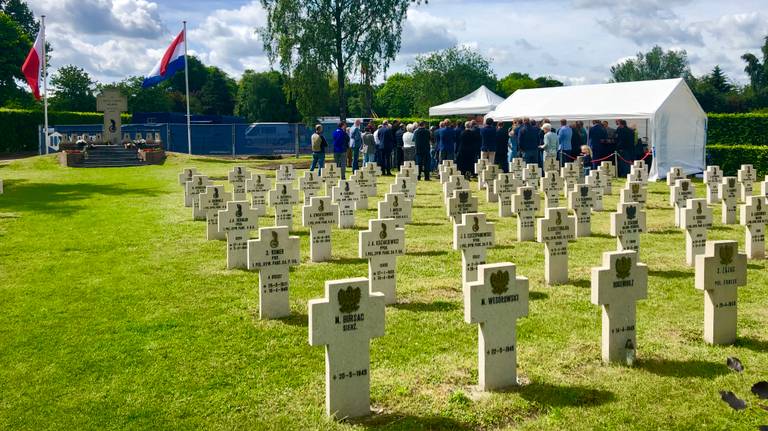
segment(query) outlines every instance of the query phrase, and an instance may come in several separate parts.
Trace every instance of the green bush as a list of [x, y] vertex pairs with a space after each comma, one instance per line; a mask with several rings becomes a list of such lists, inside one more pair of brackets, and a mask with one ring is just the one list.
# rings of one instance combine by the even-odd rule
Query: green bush
[[707, 132], [708, 142], [719, 145], [757, 145], [768, 146], [768, 114], [764, 113], [751, 113], [747, 114], [708, 114], [708, 130]]
[[[31, 151], [36, 151], [39, 145], [38, 136], [38, 127], [44, 123], [42, 111], [7, 109], [0, 108], [0, 144], [0, 153], [11, 153]], [[49, 125], [102, 124], [104, 115], [100, 113], [65, 112], [49, 112]], [[130, 116], [123, 115], [123, 122], [130, 122]]]
[[706, 147], [710, 163], [721, 167], [725, 175], [731, 176], [735, 176], [738, 170], [742, 164], [752, 164], [758, 174], [758, 178], [761, 182], [764, 175], [768, 174], [768, 146], [754, 145], [729, 145], [711, 144]]

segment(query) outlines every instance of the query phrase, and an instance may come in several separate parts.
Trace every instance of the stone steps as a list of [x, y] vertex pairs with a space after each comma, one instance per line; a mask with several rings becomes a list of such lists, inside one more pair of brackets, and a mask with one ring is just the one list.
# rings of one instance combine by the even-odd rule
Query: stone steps
[[117, 167], [142, 166], [147, 165], [138, 158], [138, 151], [135, 149], [127, 149], [122, 147], [110, 146], [96, 146], [86, 150], [86, 156], [81, 164], [76, 165], [76, 167]]

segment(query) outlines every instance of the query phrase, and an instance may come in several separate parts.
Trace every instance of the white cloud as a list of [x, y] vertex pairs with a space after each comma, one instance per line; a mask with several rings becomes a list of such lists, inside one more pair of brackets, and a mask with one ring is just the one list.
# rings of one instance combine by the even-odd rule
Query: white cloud
[[410, 9], [407, 13], [407, 19], [403, 27], [401, 53], [406, 55], [423, 53], [436, 51], [454, 46], [458, 43], [458, 38], [448, 29], [463, 29], [463, 21], [450, 20], [438, 17], [417, 9]]
[[53, 28], [69, 33], [75, 33], [81, 35], [110, 35], [134, 38], [155, 39], [167, 30], [161, 21], [156, 3], [144, 0], [30, 0], [30, 5], [36, 13], [47, 15]]

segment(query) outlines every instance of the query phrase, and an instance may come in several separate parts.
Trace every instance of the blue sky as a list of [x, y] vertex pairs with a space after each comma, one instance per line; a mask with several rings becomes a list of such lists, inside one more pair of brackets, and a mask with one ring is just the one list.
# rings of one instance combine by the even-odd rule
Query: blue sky
[[[492, 59], [493, 67], [499, 78], [513, 71], [552, 76], [570, 84], [604, 82], [608, 77], [610, 65], [659, 43], [663, 48], [687, 49], [694, 74], [706, 73], [717, 63], [736, 81], [746, 81], [740, 56], [748, 51], [758, 54], [762, 38], [768, 34], [768, 11], [765, 0], [619, 0], [483, 1], [431, 0], [428, 4], [411, 7], [404, 27], [402, 51], [388, 73], [405, 70], [416, 55], [456, 45], [465, 45]], [[153, 67], [185, 18], [188, 22], [190, 50], [209, 64], [217, 65], [236, 77], [246, 69], [265, 70], [270, 67], [254, 29], [264, 23], [265, 14], [258, 1], [217, 0], [28, 0], [34, 12], [48, 15], [48, 39], [53, 46], [52, 67], [78, 63], [101, 82], [115, 81], [131, 75], [143, 75]]]

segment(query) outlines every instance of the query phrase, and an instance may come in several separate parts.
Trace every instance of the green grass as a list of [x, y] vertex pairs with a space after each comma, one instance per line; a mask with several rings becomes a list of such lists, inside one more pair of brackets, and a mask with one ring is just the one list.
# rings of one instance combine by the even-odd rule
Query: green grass
[[[649, 195], [648, 232], [642, 236], [641, 260], [650, 267], [648, 298], [638, 304], [638, 362], [634, 368], [600, 364], [600, 307], [590, 304], [589, 269], [600, 264], [602, 252], [615, 249], [615, 239], [609, 236], [609, 211], [598, 213], [593, 220], [593, 236], [570, 244], [570, 284], [551, 288], [543, 285], [543, 245], [515, 242], [515, 218], [498, 219], [496, 207], [480, 199], [482, 208], [496, 224], [497, 246], [488, 253], [489, 262], [512, 261], [531, 282], [530, 314], [518, 322], [519, 374], [528, 384], [504, 393], [476, 394], [477, 327], [463, 322], [460, 253], [452, 250], [452, 228], [446, 219], [437, 182], [419, 183], [413, 223], [406, 230], [407, 257], [398, 258], [398, 295], [401, 303], [387, 308], [386, 336], [372, 341], [372, 404], [380, 413], [361, 421], [339, 424], [324, 417], [324, 350], [308, 346], [307, 300], [322, 297], [325, 280], [367, 275], [367, 264], [357, 258], [357, 230], [334, 230], [333, 263], [308, 263], [308, 231], [300, 227], [303, 264], [291, 272], [291, 318], [272, 321], [258, 320], [257, 274], [245, 271], [226, 271], [224, 243], [205, 240], [205, 223], [192, 221], [176, 178], [182, 166], [195, 166], [221, 183], [233, 162], [172, 155], [164, 166], [112, 169], [70, 169], [58, 167], [52, 157], [37, 157], [0, 165], [6, 193], [0, 196], [0, 428], [5, 429], [402, 429], [753, 429], [768, 422], [768, 413], [748, 390], [753, 383], [768, 376], [768, 273], [765, 261], [749, 261], [748, 285], [739, 292], [739, 338], [736, 346], [714, 347], [703, 343], [703, 293], [694, 289], [694, 270], [685, 265], [684, 232], [674, 228], [666, 184], [652, 184]], [[744, 228], [721, 225], [718, 206], [709, 239], [738, 239], [743, 246]], [[718, 398], [720, 389], [730, 389], [750, 403], [747, 411], [734, 412]], [[727, 356], [739, 356], [747, 370], [736, 375], [724, 365]], [[376, 212], [371, 210], [358, 213], [357, 226], [361, 229]], [[615, 209], [616, 195], [606, 197], [605, 209]], [[277, 163], [247, 161], [252, 168]], [[272, 218], [262, 218], [261, 226], [271, 226]], [[703, 185], [697, 182], [697, 195], [704, 196]], [[380, 195], [389, 185], [380, 182]]]

